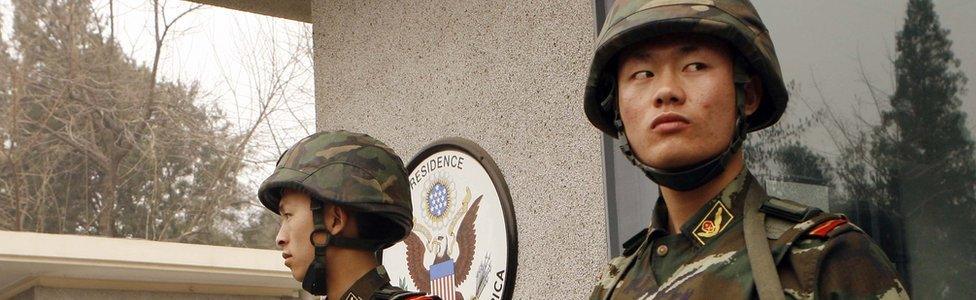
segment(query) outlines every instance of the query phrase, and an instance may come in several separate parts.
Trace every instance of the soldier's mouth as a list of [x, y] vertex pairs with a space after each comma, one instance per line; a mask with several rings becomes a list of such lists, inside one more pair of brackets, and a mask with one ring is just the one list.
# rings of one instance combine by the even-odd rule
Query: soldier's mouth
[[290, 254], [286, 253], [282, 253], [282, 257], [284, 260], [284, 264], [285, 266], [290, 268], [290, 261], [289, 259], [293, 256]]
[[652, 130], [656, 128], [661, 125], [677, 123], [680, 124], [687, 124], [691, 122], [685, 117], [679, 114], [672, 112], [667, 112], [658, 116], [652, 121], [651, 128]]

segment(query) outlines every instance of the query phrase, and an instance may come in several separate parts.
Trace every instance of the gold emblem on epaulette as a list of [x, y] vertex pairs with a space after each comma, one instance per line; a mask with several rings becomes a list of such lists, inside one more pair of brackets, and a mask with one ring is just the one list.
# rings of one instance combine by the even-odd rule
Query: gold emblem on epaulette
[[707, 213], [706, 216], [696, 227], [693, 235], [700, 244], [704, 245], [706, 240], [716, 236], [720, 233], [725, 230], [734, 218], [734, 217], [722, 201], [717, 201]]

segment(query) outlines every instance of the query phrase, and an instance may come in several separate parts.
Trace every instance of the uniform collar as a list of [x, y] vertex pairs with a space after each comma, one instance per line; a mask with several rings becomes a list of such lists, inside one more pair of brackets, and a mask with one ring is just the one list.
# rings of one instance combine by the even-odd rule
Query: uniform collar
[[372, 296], [376, 291], [389, 284], [390, 280], [383, 265], [378, 267], [368, 272], [355, 282], [339, 299], [342, 300], [367, 300], [372, 298]]
[[[681, 226], [682, 235], [698, 247], [703, 246], [723, 233], [742, 218], [743, 198], [753, 175], [744, 167], [737, 176], [716, 196], [707, 202]], [[667, 234], [668, 215], [665, 201], [659, 196], [650, 225], [650, 237]]]
[[662, 196], [659, 196], [652, 214], [651, 222], [650, 226], [650, 230], [648, 234], [650, 238], [668, 234], [667, 226], [668, 222], [668, 217], [666, 204]]

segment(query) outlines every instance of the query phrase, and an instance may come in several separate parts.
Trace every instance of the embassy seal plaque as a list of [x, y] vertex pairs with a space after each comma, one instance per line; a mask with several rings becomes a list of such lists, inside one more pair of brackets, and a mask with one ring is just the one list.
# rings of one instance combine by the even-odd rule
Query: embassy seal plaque
[[508, 187], [498, 167], [484, 149], [473, 142], [462, 138], [444, 138], [426, 146], [407, 164], [413, 205], [414, 229], [404, 241], [384, 250], [382, 258], [393, 284], [409, 290], [418, 290], [437, 295], [446, 300], [491, 299], [512, 299], [517, 265], [517, 238], [516, 221]]

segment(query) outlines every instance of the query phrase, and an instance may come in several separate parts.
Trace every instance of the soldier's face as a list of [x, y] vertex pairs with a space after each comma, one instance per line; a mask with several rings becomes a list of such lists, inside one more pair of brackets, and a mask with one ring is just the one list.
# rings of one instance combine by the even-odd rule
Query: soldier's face
[[301, 281], [304, 277], [308, 267], [312, 262], [314, 254], [314, 249], [309, 239], [313, 229], [312, 213], [310, 209], [311, 199], [307, 194], [291, 190], [285, 190], [279, 204], [279, 212], [281, 216], [281, 225], [276, 238], [276, 243], [281, 250], [285, 265], [290, 268], [293, 276], [296, 280]]
[[[630, 47], [622, 55], [618, 65], [618, 103], [627, 138], [637, 156], [643, 163], [657, 168], [670, 169], [685, 167], [717, 155], [729, 145], [735, 122], [735, 89], [733, 81], [733, 63], [731, 53], [727, 45], [719, 40], [704, 36], [685, 36], [664, 37]], [[753, 112], [759, 103], [747, 102], [747, 113]]]

